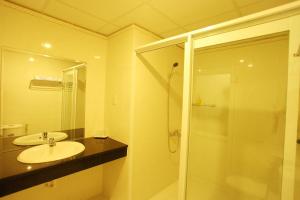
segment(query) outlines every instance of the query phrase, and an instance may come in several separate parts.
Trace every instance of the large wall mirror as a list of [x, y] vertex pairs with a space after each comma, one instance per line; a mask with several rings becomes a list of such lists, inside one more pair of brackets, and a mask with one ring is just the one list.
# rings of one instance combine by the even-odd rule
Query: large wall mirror
[[46, 143], [48, 138], [53, 138], [58, 141], [65, 139], [71, 139], [84, 136], [85, 114], [85, 100], [86, 66], [84, 62], [78, 62], [70, 60], [51, 57], [46, 55], [41, 55], [2, 47], [1, 52], [1, 114], [0, 138], [5, 141], [2, 149], [13, 148], [25, 145], [33, 145]]

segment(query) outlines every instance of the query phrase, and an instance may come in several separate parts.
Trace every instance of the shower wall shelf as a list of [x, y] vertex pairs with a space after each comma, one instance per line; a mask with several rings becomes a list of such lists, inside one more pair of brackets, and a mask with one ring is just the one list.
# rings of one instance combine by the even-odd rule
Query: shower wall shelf
[[215, 108], [216, 106], [216, 104], [192, 104], [192, 106], [199, 107], [204, 107]]
[[35, 79], [32, 79], [30, 82], [29, 89], [36, 90], [61, 90], [63, 86], [62, 81], [52, 80]]

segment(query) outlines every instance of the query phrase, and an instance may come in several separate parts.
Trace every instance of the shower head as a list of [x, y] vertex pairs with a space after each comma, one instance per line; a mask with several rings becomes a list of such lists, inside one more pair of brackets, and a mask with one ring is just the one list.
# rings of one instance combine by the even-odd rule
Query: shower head
[[179, 62], [175, 62], [174, 64], [173, 62], [173, 68], [172, 66], [171, 71], [169, 75], [169, 80], [170, 82], [170, 78], [171, 80], [173, 76], [176, 70], [175, 71], [176, 66], [177, 68], [179, 64], [177, 63]]

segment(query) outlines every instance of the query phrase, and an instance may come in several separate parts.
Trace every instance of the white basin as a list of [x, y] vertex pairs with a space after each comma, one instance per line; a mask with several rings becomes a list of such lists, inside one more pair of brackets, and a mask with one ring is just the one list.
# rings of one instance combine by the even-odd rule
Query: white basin
[[64, 159], [78, 154], [84, 151], [86, 147], [82, 144], [78, 142], [70, 141], [64, 141], [62, 142], [57, 142], [55, 146], [51, 147], [47, 144], [40, 145], [29, 148], [23, 151], [18, 155], [17, 160], [23, 163], [41, 163], [54, 161]]
[[[43, 140], [42, 132], [37, 134], [33, 134], [16, 138], [13, 142], [13, 144], [18, 145], [36, 145], [43, 144], [47, 143], [47, 140]], [[60, 141], [68, 137], [69, 136], [65, 133], [61, 132], [48, 132], [48, 138], [54, 138], [55, 141]]]

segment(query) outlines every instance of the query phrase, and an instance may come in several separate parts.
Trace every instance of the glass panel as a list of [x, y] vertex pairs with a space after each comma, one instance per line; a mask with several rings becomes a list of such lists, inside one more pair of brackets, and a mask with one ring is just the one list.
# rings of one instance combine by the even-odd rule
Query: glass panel
[[274, 200], [280, 199], [281, 189], [283, 153], [287, 81], [288, 55], [288, 38], [285, 34], [281, 36], [255, 39], [237, 43], [233, 43], [194, 50], [193, 88], [188, 162], [187, 185], [187, 200], [201, 199], [210, 200]]
[[77, 73], [76, 96], [76, 110], [75, 123], [75, 127], [76, 129], [85, 127], [85, 97], [86, 79], [86, 70], [83, 66], [82, 68], [77, 69]]
[[81, 66], [67, 70], [63, 72], [63, 87], [62, 110], [62, 130], [69, 130], [69, 134], [72, 137], [81, 137], [84, 132], [85, 122], [85, 99], [86, 77], [86, 68]]
[[62, 130], [69, 130], [73, 129], [73, 117], [74, 113], [73, 109], [74, 105], [73, 97], [74, 83], [74, 70], [63, 71], [63, 88], [62, 107]]

